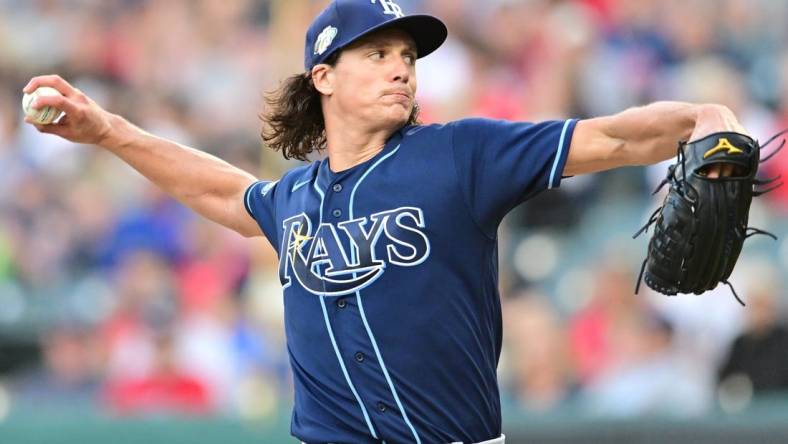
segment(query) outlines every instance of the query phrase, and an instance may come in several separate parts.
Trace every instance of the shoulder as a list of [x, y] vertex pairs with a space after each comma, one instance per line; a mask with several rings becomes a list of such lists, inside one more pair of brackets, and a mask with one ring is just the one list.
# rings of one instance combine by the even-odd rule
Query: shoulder
[[[513, 124], [518, 122], [481, 117], [470, 117], [466, 118], [460, 119], [445, 124], [452, 130], [484, 130]], [[519, 122], [521, 124], [526, 122]]]
[[398, 131], [399, 142], [397, 142], [400, 153], [409, 153], [420, 157], [427, 153], [446, 146], [450, 144], [452, 138], [451, 133], [445, 125], [441, 124], [420, 124], [405, 126]]
[[251, 185], [249, 189], [258, 188], [263, 196], [267, 195], [272, 190], [277, 190], [273, 194], [283, 194], [283, 192], [290, 192], [295, 188], [299, 187], [304, 184], [310, 183], [316, 175], [319, 162], [313, 162], [293, 168], [287, 171], [278, 179], [265, 179], [259, 180]]
[[485, 117], [477, 117], [469, 117], [456, 120], [452, 121], [447, 124], [455, 127], [466, 126], [484, 126], [497, 124], [510, 122], [510, 121], [498, 119], [494, 119]]
[[285, 172], [280, 181], [281, 186], [289, 191], [299, 188], [314, 181], [318, 174], [318, 172], [321, 162], [319, 161], [314, 161], [309, 163], [292, 169]]
[[314, 161], [291, 169], [285, 172], [279, 181], [280, 184], [285, 185], [294, 185], [301, 182], [312, 179], [316, 176], [320, 162], [318, 161]]
[[442, 123], [406, 126], [400, 130], [402, 152], [418, 156], [448, 154], [454, 152], [459, 146], [464, 151], [469, 146], [481, 147], [501, 134], [508, 133], [503, 127], [496, 127], [495, 125], [504, 122], [491, 119], [473, 117]]
[[411, 125], [404, 127], [401, 131], [404, 140], [411, 144], [426, 143], [432, 145], [437, 141], [449, 141], [455, 138], [456, 133], [461, 133], [461, 137], [469, 133], [477, 132], [482, 133], [489, 128], [494, 127], [497, 121], [491, 119], [481, 118], [467, 118], [444, 123], [438, 123], [418, 125]]
[[442, 133], [450, 132], [454, 131], [458, 128], [488, 127], [506, 123], [506, 121], [480, 117], [470, 117], [443, 123], [439, 123], [420, 125], [409, 125], [402, 129], [404, 136], [410, 137], [418, 134], [422, 137], [429, 135], [436, 135]]
[[445, 125], [441, 124], [419, 124], [415, 125], [410, 125], [406, 126], [400, 130], [403, 137], [409, 139], [416, 140], [427, 137], [434, 136], [445, 130]]

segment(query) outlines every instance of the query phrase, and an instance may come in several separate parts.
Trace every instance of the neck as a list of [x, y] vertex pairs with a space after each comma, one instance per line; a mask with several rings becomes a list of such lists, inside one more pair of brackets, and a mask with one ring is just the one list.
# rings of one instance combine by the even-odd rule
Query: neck
[[331, 171], [340, 172], [367, 161], [383, 150], [388, 139], [395, 130], [390, 128], [372, 128], [366, 127], [356, 121], [350, 121], [341, 117], [325, 118], [328, 159]]

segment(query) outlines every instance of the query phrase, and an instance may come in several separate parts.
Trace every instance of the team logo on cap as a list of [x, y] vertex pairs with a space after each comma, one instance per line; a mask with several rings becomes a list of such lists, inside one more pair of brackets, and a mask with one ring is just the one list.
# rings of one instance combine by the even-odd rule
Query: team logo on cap
[[393, 15], [397, 18], [404, 17], [404, 13], [401, 7], [392, 0], [374, 0], [370, 0], [373, 4], [379, 1], [380, 6], [384, 9], [384, 14]]
[[337, 28], [330, 26], [325, 27], [317, 37], [314, 47], [314, 55], [322, 55], [326, 51], [333, 41], [336, 36], [338, 32]]

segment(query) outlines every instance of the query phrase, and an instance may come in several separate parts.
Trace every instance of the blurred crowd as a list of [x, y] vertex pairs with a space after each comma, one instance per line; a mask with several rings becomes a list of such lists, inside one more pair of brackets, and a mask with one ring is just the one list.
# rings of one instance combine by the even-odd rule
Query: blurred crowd
[[[41, 134], [21, 121], [21, 89], [34, 74], [59, 73], [106, 108], [154, 133], [208, 151], [262, 178], [274, 178], [295, 165], [261, 144], [259, 113], [263, 94], [285, 76], [302, 70], [303, 33], [324, 0], [0, 0], [0, 396], [0, 416], [19, 409], [108, 412], [114, 415], [224, 415], [264, 419], [287, 407], [292, 394], [282, 322], [282, 304], [274, 252], [262, 238], [249, 240], [193, 215], [110, 154]], [[754, 397], [788, 388], [788, 335], [783, 297], [788, 258], [788, 242], [755, 239], [747, 245], [732, 280], [748, 306], [743, 310], [725, 287], [701, 296], [666, 297], [633, 290], [646, 242], [629, 238], [658, 203], [649, 193], [665, 174], [665, 164], [564, 180], [561, 190], [546, 192], [513, 213], [500, 231], [505, 338], [499, 373], [507, 411], [536, 415], [567, 412], [618, 417], [649, 415], [694, 416], [720, 409], [731, 413], [745, 409]], [[762, 141], [788, 124], [788, 3], [762, 0], [398, 0], [405, 11], [426, 11], [442, 17], [451, 31], [446, 45], [417, 65], [422, 121], [441, 122], [472, 115], [530, 121], [609, 114], [660, 99], [723, 103], [734, 110], [751, 133]], [[752, 223], [788, 237], [788, 186], [762, 197], [753, 204]], [[788, 171], [788, 149], [764, 165], [764, 177]]]

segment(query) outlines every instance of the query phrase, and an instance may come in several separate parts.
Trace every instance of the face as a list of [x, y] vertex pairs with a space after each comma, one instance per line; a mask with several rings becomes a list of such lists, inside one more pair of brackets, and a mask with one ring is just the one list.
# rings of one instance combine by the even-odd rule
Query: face
[[405, 32], [394, 28], [374, 33], [343, 49], [335, 66], [319, 65], [312, 70], [316, 88], [324, 95], [324, 113], [335, 113], [341, 116], [352, 116], [354, 120], [364, 122], [373, 130], [384, 128], [398, 128], [407, 122], [413, 109], [416, 86], [415, 64], [417, 55], [414, 40]]

